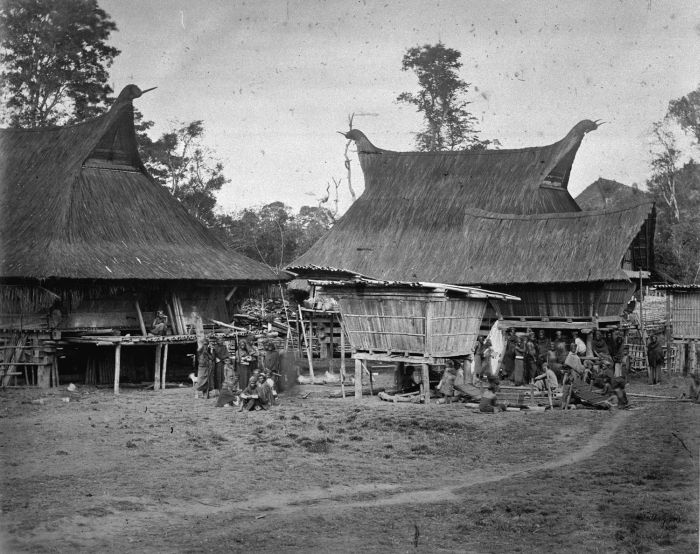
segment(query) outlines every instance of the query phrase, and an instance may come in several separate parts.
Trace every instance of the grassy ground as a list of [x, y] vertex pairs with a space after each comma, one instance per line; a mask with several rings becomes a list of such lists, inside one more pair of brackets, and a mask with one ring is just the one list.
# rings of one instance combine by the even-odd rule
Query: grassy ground
[[[215, 400], [194, 399], [190, 387], [161, 392], [130, 390], [115, 398], [109, 391], [82, 388], [76, 393], [19, 389], [0, 392], [3, 552], [228, 551], [534, 552], [546, 549], [571, 552], [698, 552], [698, 472], [700, 406], [683, 403], [638, 404], [635, 410], [620, 412], [580, 410], [563, 412], [480, 414], [462, 405], [425, 406], [385, 403], [371, 397], [360, 401], [322, 398], [322, 387], [312, 387], [306, 400], [295, 390], [271, 411], [244, 413], [214, 406]], [[677, 384], [660, 388], [634, 383], [629, 389], [646, 394], [678, 394]]]

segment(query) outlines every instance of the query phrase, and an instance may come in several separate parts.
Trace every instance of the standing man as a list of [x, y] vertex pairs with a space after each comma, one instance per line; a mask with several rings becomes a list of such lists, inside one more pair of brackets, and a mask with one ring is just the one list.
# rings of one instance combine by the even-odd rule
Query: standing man
[[534, 331], [530, 330], [525, 342], [524, 369], [524, 378], [525, 384], [529, 384], [533, 380], [537, 373], [538, 350]]
[[552, 350], [552, 344], [551, 340], [547, 337], [544, 329], [540, 329], [538, 332], [537, 344], [538, 350], [538, 368], [542, 368], [543, 364], [547, 362], [548, 353]]
[[649, 378], [648, 382], [651, 386], [660, 382], [659, 368], [664, 365], [665, 357], [663, 347], [658, 341], [657, 337], [654, 333], [650, 338], [647, 344], [647, 354], [649, 366]]

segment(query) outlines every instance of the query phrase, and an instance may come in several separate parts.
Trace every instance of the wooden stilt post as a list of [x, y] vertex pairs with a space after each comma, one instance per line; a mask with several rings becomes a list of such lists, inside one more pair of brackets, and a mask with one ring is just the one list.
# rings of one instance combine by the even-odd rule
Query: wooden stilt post
[[671, 296], [670, 291], [666, 291], [666, 312], [665, 333], [666, 345], [665, 368], [666, 372], [671, 372], [673, 369], [670, 363], [671, 359], [672, 347], [671, 306]]
[[340, 339], [340, 357], [341, 355], [340, 364], [340, 379], [341, 393], [343, 398], [345, 398], [345, 392], [344, 385], [346, 364], [345, 355], [345, 336], [343, 326], [341, 320], [340, 329], [341, 334]]
[[119, 388], [120, 373], [121, 353], [121, 344], [117, 343], [115, 346], [114, 379], [114, 394], [117, 395], [120, 393]]
[[422, 385], [424, 398], [424, 402], [427, 406], [430, 402], [430, 393], [429, 370], [429, 364], [421, 364], [422, 372]]
[[168, 358], [169, 343], [165, 343], [164, 348], [162, 361], [161, 376], [161, 390], [165, 390], [167, 364]]
[[309, 371], [312, 384], [315, 380], [313, 366], [313, 362], [311, 344], [311, 327], [309, 330], [309, 336], [307, 339], [304, 323], [301, 306], [299, 306], [299, 318], [301, 326], [301, 329], [306, 347], [307, 357], [309, 365]]
[[355, 359], [355, 398], [358, 399], [362, 398], [362, 372], [363, 374], [362, 365], [362, 360], [358, 359]]
[[163, 344], [157, 344], [155, 350], [154, 373], [154, 390], [160, 390], [161, 372], [161, 359]]
[[368, 373], [369, 377], [370, 393], [372, 396], [374, 395], [373, 390], [373, 376], [371, 370], [371, 368], [367, 362], [363, 362], [364, 366]]

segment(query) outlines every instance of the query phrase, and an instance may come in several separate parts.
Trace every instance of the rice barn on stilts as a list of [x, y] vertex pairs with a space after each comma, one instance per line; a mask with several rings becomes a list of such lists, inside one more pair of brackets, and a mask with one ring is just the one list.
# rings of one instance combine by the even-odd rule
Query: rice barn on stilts
[[[179, 201], [150, 177], [139, 156], [134, 128], [132, 100], [142, 93], [135, 85], [127, 86], [106, 114], [78, 124], [54, 128], [0, 130], [0, 152], [3, 162], [0, 184], [0, 359], [4, 386], [13, 378], [45, 388], [66, 381], [97, 384], [116, 383], [115, 365], [121, 366], [121, 379], [138, 381], [158, 379], [159, 365], [166, 362], [170, 345], [170, 362], [187, 372], [187, 354], [195, 353], [196, 329], [211, 326], [211, 320], [228, 321], [237, 303], [252, 291], [278, 282], [278, 276], [265, 266], [227, 248], [211, 231], [189, 214]], [[158, 309], [170, 316], [167, 337], [147, 336]]]
[[345, 136], [355, 142], [365, 181], [364, 193], [323, 237], [287, 268], [301, 279], [323, 278], [333, 268], [380, 280], [442, 283], [483, 288], [519, 297], [521, 302], [491, 301], [484, 315], [483, 332], [497, 322], [500, 328], [563, 330], [597, 329], [616, 325], [637, 284], [629, 278], [650, 270], [653, 263], [654, 204], [645, 200], [624, 208], [582, 212], [567, 188], [575, 156], [586, 134], [598, 127], [595, 122], [585, 120], [575, 125], [561, 141], [545, 146], [518, 149], [428, 152], [399, 152], [377, 148], [360, 130], [351, 130]]

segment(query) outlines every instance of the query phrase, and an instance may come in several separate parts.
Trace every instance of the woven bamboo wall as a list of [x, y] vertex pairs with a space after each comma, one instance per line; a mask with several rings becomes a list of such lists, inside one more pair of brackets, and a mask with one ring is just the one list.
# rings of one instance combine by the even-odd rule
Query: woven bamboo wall
[[695, 290], [691, 291], [673, 291], [671, 304], [673, 328], [673, 334], [674, 338], [700, 338], [700, 291]]
[[446, 298], [440, 293], [378, 291], [359, 291], [354, 294], [333, 294], [338, 300], [349, 341], [354, 349], [364, 351], [416, 354], [441, 357], [463, 355], [471, 352], [479, 329], [486, 305], [484, 299]]
[[487, 304], [484, 300], [466, 299], [449, 299], [443, 302], [430, 302], [429, 307], [429, 323], [430, 331], [428, 351], [434, 356], [441, 357], [460, 355], [465, 355], [472, 352]]

